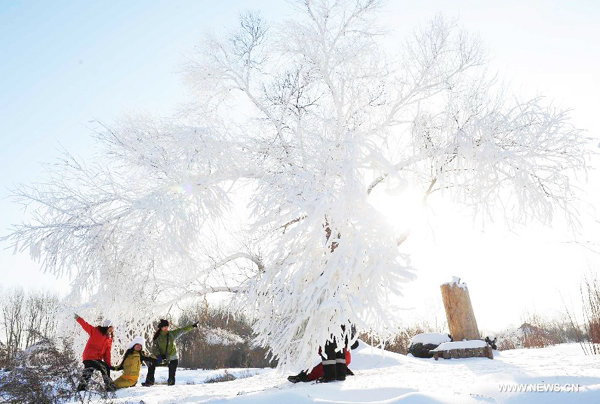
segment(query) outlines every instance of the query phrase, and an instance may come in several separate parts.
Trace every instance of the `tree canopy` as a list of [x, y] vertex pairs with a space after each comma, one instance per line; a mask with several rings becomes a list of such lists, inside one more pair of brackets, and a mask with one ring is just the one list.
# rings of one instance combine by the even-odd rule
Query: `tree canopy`
[[401, 295], [403, 286], [415, 276], [400, 246], [407, 236], [396, 234], [387, 219], [373, 206], [373, 193], [379, 186], [400, 197], [407, 186], [419, 190], [425, 199], [435, 192], [474, 208], [476, 213], [491, 218], [499, 210], [505, 218], [523, 223], [533, 219], [548, 223], [557, 208], [571, 216], [576, 193], [570, 183], [573, 174], [586, 169], [585, 137], [569, 123], [568, 112], [555, 108], [542, 97], [520, 99], [487, 71], [487, 54], [478, 40], [439, 15], [393, 46], [385, 45], [391, 34], [377, 23], [378, 1], [299, 0], [295, 18], [268, 25], [258, 13], [241, 14], [237, 29], [224, 36], [207, 36], [182, 69], [191, 94], [174, 117], [128, 116], [96, 133], [100, 156], [87, 165], [66, 154], [49, 172], [44, 182], [16, 187], [13, 197], [33, 207], [31, 221], [16, 226], [3, 240], [41, 260], [44, 271], [74, 276], [71, 300], [90, 303], [85, 309], [144, 322], [183, 299], [223, 291], [235, 293], [236, 306], [252, 313], [259, 342], [269, 347], [281, 365], [310, 366], [313, 354], [330, 338], [347, 338], [351, 324], [384, 335], [392, 329], [395, 316], [390, 310], [390, 301]]

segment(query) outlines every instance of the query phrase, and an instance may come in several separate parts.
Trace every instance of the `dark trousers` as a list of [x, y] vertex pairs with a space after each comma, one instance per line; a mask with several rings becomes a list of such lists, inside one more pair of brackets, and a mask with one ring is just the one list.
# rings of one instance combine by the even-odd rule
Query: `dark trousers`
[[84, 369], [82, 373], [82, 376], [77, 389], [79, 391], [87, 390], [88, 385], [94, 371], [98, 370], [101, 374], [107, 391], [114, 391], [115, 387], [114, 383], [110, 377], [110, 369], [107, 363], [100, 360], [84, 360]]
[[[168, 362], [169, 375], [168, 378], [168, 385], [175, 385], [175, 377], [176, 371], [178, 364], [178, 360], [172, 360]], [[146, 383], [151, 382], [149, 383], [154, 383], [155, 379], [155, 370], [157, 366], [155, 362], [149, 362], [148, 365], [148, 371], [146, 379]]]
[[327, 342], [324, 349], [325, 358], [322, 362], [323, 366], [323, 381], [327, 382], [335, 380], [345, 380], [347, 372], [347, 368], [344, 350], [340, 351], [336, 351], [337, 345], [335, 341], [333, 342]]

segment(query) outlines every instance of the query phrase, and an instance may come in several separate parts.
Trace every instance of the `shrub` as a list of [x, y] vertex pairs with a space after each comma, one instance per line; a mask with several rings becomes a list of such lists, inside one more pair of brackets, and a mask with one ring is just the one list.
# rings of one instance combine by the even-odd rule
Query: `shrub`
[[415, 324], [400, 326], [397, 330], [394, 337], [388, 340], [383, 341], [368, 332], [359, 334], [360, 339], [372, 345], [378, 345], [389, 351], [399, 353], [404, 355], [408, 354], [408, 350], [412, 339], [415, 335], [424, 333], [435, 332], [439, 332], [437, 328], [423, 322]]
[[[74, 401], [84, 403], [90, 402], [94, 393], [77, 393], [76, 388], [79, 381], [80, 373], [79, 361], [75, 357], [71, 345], [71, 340], [62, 339], [62, 347], [58, 347], [54, 341], [42, 337], [38, 342], [20, 353], [15, 360], [14, 367], [0, 379], [0, 402], [14, 404], [20, 403], [55, 404]], [[109, 395], [99, 388], [101, 398], [107, 400]], [[93, 389], [93, 381], [89, 384]]]
[[508, 329], [498, 334], [498, 340], [497, 345], [499, 350], [503, 350], [525, 348], [540, 348], [554, 345], [562, 343], [577, 342], [581, 340], [581, 330], [566, 317], [545, 318], [537, 314], [525, 314], [524, 321], [520, 327], [516, 329]]
[[210, 308], [199, 304], [184, 311], [178, 321], [181, 325], [201, 321], [197, 331], [188, 333], [180, 337], [181, 366], [191, 368], [216, 369], [220, 368], [273, 367], [277, 363], [266, 358], [267, 350], [256, 346], [252, 343], [253, 334], [250, 322], [242, 316], [233, 317], [226, 310]]
[[567, 314], [573, 327], [579, 329], [578, 339], [585, 354], [587, 355], [600, 354], [600, 282], [595, 274], [592, 278], [585, 277], [580, 287], [582, 302], [583, 326], [580, 327], [572, 312], [567, 309]]
[[236, 380], [236, 377], [228, 372], [226, 369], [223, 375], [219, 375], [209, 379], [205, 380], [205, 383], [217, 383], [231, 381]]

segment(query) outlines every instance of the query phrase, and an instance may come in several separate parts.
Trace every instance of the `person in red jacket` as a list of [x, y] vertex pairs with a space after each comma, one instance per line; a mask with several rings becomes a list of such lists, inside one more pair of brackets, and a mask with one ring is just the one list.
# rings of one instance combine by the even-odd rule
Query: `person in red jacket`
[[[317, 364], [308, 374], [305, 370], [296, 375], [289, 376], [288, 379], [291, 383], [316, 381], [321, 382], [330, 382], [335, 380], [344, 381], [347, 375], [353, 376], [355, 374], [347, 367], [351, 362], [351, 356], [350, 349], [357, 349], [360, 341], [356, 340], [348, 350], [349, 340], [346, 336], [344, 347], [341, 351], [337, 352], [337, 346], [335, 339], [326, 342], [324, 349], [320, 347], [318, 353], [322, 360], [321, 363]], [[356, 334], [356, 329], [353, 325], [351, 328], [351, 336], [353, 339]], [[345, 331], [345, 325], [341, 325], [341, 329]]]
[[[324, 381], [325, 371], [324, 367], [323, 362], [318, 364], [308, 373], [304, 371], [301, 372], [297, 375], [289, 376], [287, 380], [293, 383], [303, 382], [320, 381]], [[340, 377], [340, 380], [344, 380], [346, 375], [353, 376], [354, 374], [348, 366], [350, 365], [351, 361], [351, 354], [349, 349], [344, 348], [343, 353], [345, 361], [345, 373], [343, 378]], [[319, 348], [319, 354], [324, 362], [328, 359], [323, 356], [322, 350], [323, 349]], [[359, 345], [357, 340], [351, 347], [351, 349], [356, 349]]]
[[89, 324], [82, 318], [75, 314], [75, 319], [90, 336], [83, 352], [83, 360], [84, 368], [80, 382], [76, 391], [83, 391], [87, 389], [87, 386], [94, 370], [100, 371], [107, 391], [114, 391], [115, 387], [114, 383], [110, 377], [110, 370], [113, 369], [111, 362], [111, 355], [113, 327], [110, 320], [104, 320], [101, 326], [94, 327]]

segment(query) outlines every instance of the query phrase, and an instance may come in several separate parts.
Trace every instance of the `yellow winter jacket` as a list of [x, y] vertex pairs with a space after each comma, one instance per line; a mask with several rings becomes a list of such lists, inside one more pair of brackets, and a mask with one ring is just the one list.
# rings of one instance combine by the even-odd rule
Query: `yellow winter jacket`
[[134, 350], [127, 355], [122, 364], [117, 367], [116, 370], [123, 370], [123, 374], [119, 378], [115, 380], [115, 385], [117, 389], [135, 386], [139, 377], [141, 365], [142, 360], [151, 360], [153, 359], [143, 354], [139, 351]]

